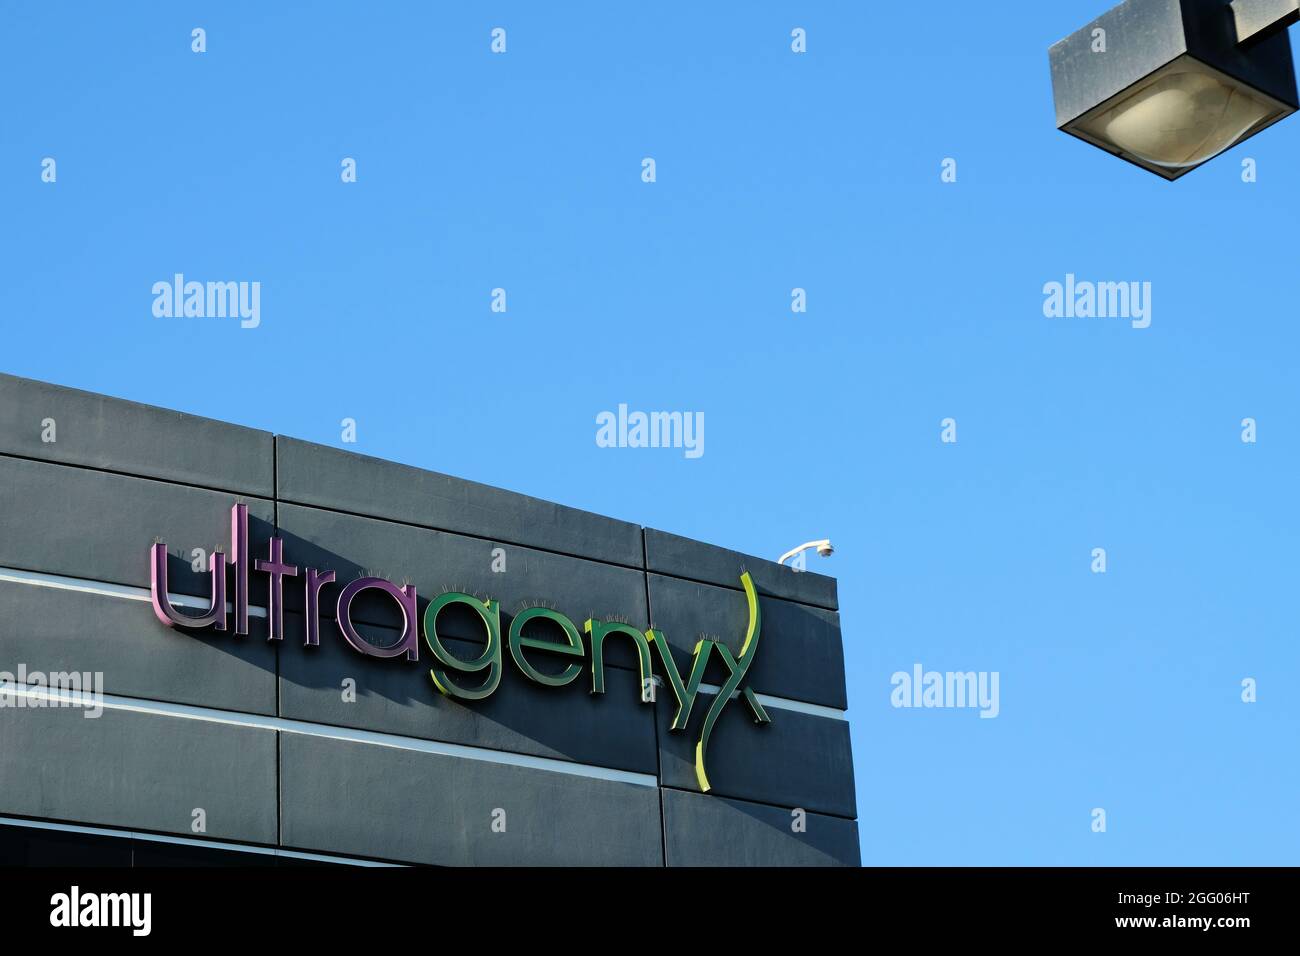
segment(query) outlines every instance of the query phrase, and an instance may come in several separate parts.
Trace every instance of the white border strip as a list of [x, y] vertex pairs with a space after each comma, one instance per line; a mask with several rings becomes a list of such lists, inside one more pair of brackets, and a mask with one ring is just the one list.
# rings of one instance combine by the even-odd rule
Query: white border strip
[[[0, 567], [0, 581], [63, 590], [94, 594], [150, 603], [152, 596], [150, 589], [28, 571]], [[211, 601], [207, 599], [169, 592], [168, 596], [174, 606], [207, 610]], [[266, 617], [266, 608], [258, 606], [249, 606], [250, 617]], [[233, 605], [227, 601], [227, 609], [233, 611]]]
[[90, 694], [40, 686], [8, 686], [0, 690], [1, 698], [23, 697], [48, 701], [57, 705], [90, 708], [98, 705], [105, 709], [181, 718], [390, 747], [426, 753], [657, 788], [658, 781], [655, 775], [491, 749], [277, 717], [249, 714], [154, 700]]
[[[848, 712], [827, 706], [815, 704], [757, 693], [755, 695], [762, 705], [776, 709], [797, 712], [819, 717], [844, 721], [848, 719]], [[720, 686], [709, 684], [701, 682], [700, 690], [716, 695], [721, 690]], [[732, 693], [733, 702], [741, 696], [741, 690]]]
[[304, 852], [271, 847], [211, 840], [201, 840], [151, 833], [91, 826], [36, 821], [0, 815], [0, 825], [24, 827], [34, 829], [120, 838], [131, 838], [144, 841], [221, 850], [230, 850], [245, 853], [365, 867], [401, 867], [402, 864], [381, 862], [350, 857]]

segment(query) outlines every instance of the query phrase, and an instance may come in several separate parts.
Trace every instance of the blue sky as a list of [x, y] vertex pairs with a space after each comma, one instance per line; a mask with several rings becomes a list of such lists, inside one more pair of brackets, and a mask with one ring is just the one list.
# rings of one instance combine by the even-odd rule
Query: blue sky
[[[1300, 219], [1300, 120], [1289, 120], [1172, 185], [1055, 131], [1046, 48], [1108, 8], [1107, 0], [993, 4], [738, 3], [60, 3], [8, 0], [0, 40], [0, 71], [10, 92], [0, 150], [3, 370], [339, 445], [341, 418], [357, 419], [357, 449], [767, 556], [827, 534], [838, 552], [808, 565], [839, 577], [865, 864], [1283, 864], [1297, 861], [1297, 511], [1295, 225]], [[173, 276], [262, 282], [261, 325], [153, 317], [151, 286]], [[923, 667], [1000, 673], [1001, 715], [890, 707], [891, 673]], [[617, 407], [705, 412], [706, 453], [596, 447], [594, 416]], [[1152, 323], [1044, 317], [1043, 286], [1070, 273], [1089, 280], [1152, 282]], [[508, 53], [490, 54], [490, 30], [507, 29]], [[340, 183], [341, 158], [357, 159], [358, 182]], [[940, 443], [940, 420], [957, 420], [958, 443]], [[793, 28], [807, 29], [808, 53], [790, 52]], [[791, 313], [792, 288], [807, 289], [808, 312]], [[1258, 161], [1259, 182], [1241, 182], [1242, 158]], [[207, 29], [207, 53], [190, 52], [193, 27]], [[1244, 417], [1258, 420], [1258, 443], [1240, 441]], [[1258, 703], [1240, 701], [1245, 677], [1258, 680]], [[45, 156], [57, 159], [57, 183], [40, 182]], [[1095, 547], [1107, 549], [1107, 574], [1090, 572]], [[1092, 808], [1107, 809], [1107, 833], [1092, 833]], [[507, 289], [508, 313], [489, 311], [496, 287]], [[958, 182], [939, 181], [946, 157], [958, 160]], [[656, 159], [657, 183], [641, 182], [642, 158]]]

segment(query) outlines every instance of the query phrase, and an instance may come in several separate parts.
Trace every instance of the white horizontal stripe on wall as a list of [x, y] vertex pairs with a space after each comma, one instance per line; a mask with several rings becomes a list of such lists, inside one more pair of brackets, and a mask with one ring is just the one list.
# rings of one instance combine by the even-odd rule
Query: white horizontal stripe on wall
[[198, 847], [321, 862], [367, 867], [397, 867], [402, 865], [355, 858], [220, 841], [195, 839], [159, 834], [99, 827], [28, 820], [0, 815], [0, 825], [15, 826], [41, 830], [118, 838], [127, 838], [167, 844]]
[[103, 709], [149, 714], [278, 731], [395, 748], [650, 787], [658, 786], [656, 775], [639, 773], [511, 752], [297, 720], [214, 709], [147, 699], [103, 695], [37, 686], [7, 685], [0, 689], [0, 706], [15, 706], [14, 697], [45, 700], [48, 704], [89, 709], [102, 705]]
[[[808, 703], [795, 700], [756, 693], [755, 695], [762, 705], [776, 709], [798, 712], [830, 719], [847, 720], [847, 712], [827, 706]], [[716, 695], [722, 689], [718, 686], [705, 683], [700, 683], [700, 690]], [[731, 699], [735, 700], [741, 696], [742, 691], [738, 690], [732, 693]]]
[[[144, 588], [6, 568], [0, 568], [0, 581], [63, 590], [94, 594], [150, 603], [152, 599], [151, 590]], [[184, 607], [206, 611], [209, 605], [209, 599], [169, 592], [168, 596], [175, 607]], [[258, 606], [249, 606], [250, 617], [266, 617], [266, 608]], [[227, 609], [233, 612], [233, 604], [227, 601]]]

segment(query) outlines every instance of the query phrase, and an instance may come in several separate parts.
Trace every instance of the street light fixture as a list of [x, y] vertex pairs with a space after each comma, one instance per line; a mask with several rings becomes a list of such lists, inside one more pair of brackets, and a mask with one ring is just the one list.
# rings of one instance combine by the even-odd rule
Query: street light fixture
[[[820, 556], [829, 557], [834, 551], [833, 545], [829, 539], [822, 539], [805, 543], [784, 553], [778, 560], [778, 564], [784, 564], [787, 560], [808, 550], [815, 548]], [[802, 570], [798, 566], [793, 570]]]
[[1128, 0], [1049, 49], [1058, 128], [1171, 181], [1300, 109], [1288, 26], [1300, 20], [1300, 0]]

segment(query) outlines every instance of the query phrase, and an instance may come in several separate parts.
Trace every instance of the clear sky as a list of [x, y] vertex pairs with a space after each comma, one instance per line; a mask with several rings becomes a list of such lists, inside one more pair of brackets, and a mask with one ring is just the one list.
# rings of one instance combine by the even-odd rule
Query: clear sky
[[[477, 480], [765, 556], [829, 535], [837, 554], [808, 564], [839, 578], [863, 853], [866, 864], [1295, 864], [1300, 850], [1296, 620], [1298, 421], [1296, 267], [1300, 119], [1291, 119], [1172, 185], [1055, 131], [1047, 47], [1108, 8], [1108, 0], [990, 3], [737, 2], [371, 3], [138, 2], [105, 4], [5, 0], [0, 58], [7, 105], [0, 140], [2, 370], [339, 445], [341, 419], [357, 420], [357, 451]], [[152, 286], [180, 272], [192, 279], [261, 282], [260, 323], [154, 317]], [[705, 452], [597, 447], [595, 416], [618, 407], [705, 413]], [[924, 669], [998, 672], [1001, 713], [891, 707], [891, 674]], [[1152, 282], [1150, 328], [1119, 319], [1045, 318], [1044, 284], [1079, 280]], [[507, 53], [490, 52], [492, 28], [506, 29]], [[1258, 161], [1258, 183], [1241, 182], [1244, 157]], [[207, 29], [207, 52], [191, 52], [192, 28]], [[357, 183], [340, 182], [343, 158], [356, 159]], [[957, 421], [957, 443], [941, 443], [942, 419]], [[792, 29], [807, 30], [807, 53], [792, 53]], [[492, 289], [506, 289], [507, 313], [491, 311]], [[1257, 420], [1257, 443], [1242, 442], [1242, 419]], [[1107, 573], [1092, 573], [1093, 548], [1106, 549]], [[807, 312], [792, 313], [792, 289], [806, 289]], [[1241, 701], [1243, 679], [1257, 680], [1257, 703]], [[945, 158], [957, 160], [957, 183], [940, 181]], [[43, 158], [56, 159], [56, 183], [41, 182]], [[1106, 809], [1107, 832], [1093, 833], [1093, 808]], [[645, 157], [655, 159], [657, 182], [641, 181]]]

